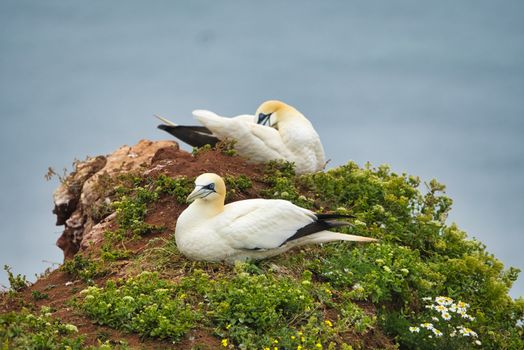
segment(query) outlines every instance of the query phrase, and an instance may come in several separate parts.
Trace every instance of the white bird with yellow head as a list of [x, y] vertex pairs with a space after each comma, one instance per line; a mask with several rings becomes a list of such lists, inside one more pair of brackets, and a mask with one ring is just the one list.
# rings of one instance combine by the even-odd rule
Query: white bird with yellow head
[[205, 173], [196, 178], [194, 191], [188, 196], [188, 201], [192, 203], [181, 214], [176, 222], [175, 237], [177, 246], [180, 252], [192, 260], [215, 261], [225, 261], [231, 263], [250, 259], [257, 260], [275, 256], [297, 246], [335, 241], [349, 241], [370, 242], [377, 241], [372, 238], [327, 231], [331, 228], [349, 225], [349, 223], [334, 220], [334, 219], [348, 216], [332, 214], [316, 214], [309, 210], [297, 206], [286, 200], [252, 199], [239, 201], [224, 205], [226, 187], [222, 177], [212, 173]]
[[232, 118], [222, 117], [213, 112], [205, 110], [193, 110], [193, 115], [204, 126], [180, 126], [161, 118], [166, 124], [160, 124], [159, 128], [166, 131], [192, 146], [200, 147], [206, 144], [215, 145], [218, 141], [230, 139], [235, 141], [234, 147], [240, 156], [247, 158], [250, 163], [263, 163], [272, 160], [283, 160], [295, 163], [296, 174], [310, 173], [320, 171], [325, 167], [324, 151], [319, 136], [307, 118], [295, 108], [281, 101], [271, 100], [261, 104], [254, 115], [242, 115]]

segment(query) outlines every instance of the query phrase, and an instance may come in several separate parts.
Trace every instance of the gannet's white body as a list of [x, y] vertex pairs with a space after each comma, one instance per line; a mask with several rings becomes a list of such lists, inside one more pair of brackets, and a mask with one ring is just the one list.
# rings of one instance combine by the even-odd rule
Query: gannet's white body
[[195, 182], [195, 190], [188, 196], [188, 201], [195, 200], [178, 218], [175, 231], [176, 244], [180, 252], [192, 260], [236, 262], [251, 259], [257, 260], [277, 255], [294, 247], [312, 243], [321, 243], [340, 240], [349, 241], [376, 241], [371, 238], [332, 232], [325, 229], [349, 224], [319, 218], [316, 214], [284, 200], [276, 200], [254, 199], [239, 201], [224, 205], [226, 189], [223, 179], [215, 174], [207, 173], [199, 176]]
[[[209, 135], [219, 140], [231, 139], [235, 141], [235, 148], [240, 156], [247, 158], [251, 163], [261, 163], [273, 160], [284, 160], [295, 163], [295, 169], [297, 174], [316, 172], [322, 170], [325, 165], [324, 151], [319, 136], [308, 119], [303, 116], [298, 110], [280, 101], [265, 101], [257, 110], [255, 116], [243, 115], [232, 118], [222, 117], [210, 111], [202, 110], [193, 110], [193, 115], [206, 128], [210, 134], [206, 134], [201, 130], [196, 131], [207, 138], [204, 142], [209, 141]], [[158, 126], [178, 137], [182, 136], [179, 129], [176, 134], [168, 129], [178, 127], [174, 126]], [[192, 129], [185, 129], [185, 133], [196, 132]]]

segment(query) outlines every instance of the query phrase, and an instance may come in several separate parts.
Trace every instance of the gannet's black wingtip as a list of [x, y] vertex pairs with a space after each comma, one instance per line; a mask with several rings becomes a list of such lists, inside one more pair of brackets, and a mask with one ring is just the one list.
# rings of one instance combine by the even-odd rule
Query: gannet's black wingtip
[[345, 218], [355, 218], [355, 216], [350, 214], [340, 214], [332, 213], [330, 214], [315, 214], [317, 218], [317, 219], [322, 220], [334, 219]]
[[159, 124], [157, 128], [165, 131], [179, 139], [184, 142], [194, 147], [202, 147], [208, 144], [214, 147], [219, 141], [219, 139], [212, 135], [212, 132], [204, 126], [176, 126], [163, 124]]
[[[317, 214], [317, 220], [306, 225], [297, 230], [296, 233], [284, 241], [281, 245], [293, 240], [313, 234], [321, 231], [328, 230], [332, 228], [345, 226], [352, 225], [349, 222], [332, 220], [328, 220], [328, 218], [333, 218], [334, 215], [338, 215], [334, 218], [346, 217], [348, 216], [341, 216], [337, 214]], [[322, 219], [321, 216], [325, 216]]]

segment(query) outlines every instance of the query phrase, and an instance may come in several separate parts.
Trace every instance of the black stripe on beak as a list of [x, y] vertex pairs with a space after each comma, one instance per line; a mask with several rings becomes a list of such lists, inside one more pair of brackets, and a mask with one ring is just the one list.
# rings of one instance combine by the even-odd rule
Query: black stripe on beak
[[272, 113], [266, 114], [260, 113], [258, 116], [258, 120], [257, 124], [266, 125], [270, 126], [269, 125], [270, 121], [270, 117]]

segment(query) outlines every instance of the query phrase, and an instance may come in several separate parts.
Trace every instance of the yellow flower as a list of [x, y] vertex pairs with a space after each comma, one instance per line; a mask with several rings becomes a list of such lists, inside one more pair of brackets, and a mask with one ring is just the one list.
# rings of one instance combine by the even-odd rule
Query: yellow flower
[[228, 345], [228, 339], [222, 339], [221, 343], [223, 347], [227, 347]]
[[230, 324], [229, 323], [226, 327], [226, 329], [230, 329], [232, 325]]
[[325, 320], [325, 324], [330, 327], [333, 327], [333, 325], [331, 321], [329, 320]]
[[278, 344], [278, 340], [276, 338], [274, 341], [275, 344]]
[[316, 344], [316, 348], [321, 349], [323, 348], [322, 344], [318, 343]]
[[296, 337], [292, 335], [291, 338], [293, 341]]
[[301, 342], [305, 342], [305, 339], [302, 335], [301, 340]]
[[303, 349], [301, 345], [298, 345], [297, 348], [297, 350], [302, 350]]

